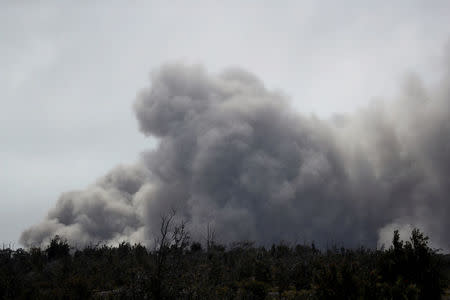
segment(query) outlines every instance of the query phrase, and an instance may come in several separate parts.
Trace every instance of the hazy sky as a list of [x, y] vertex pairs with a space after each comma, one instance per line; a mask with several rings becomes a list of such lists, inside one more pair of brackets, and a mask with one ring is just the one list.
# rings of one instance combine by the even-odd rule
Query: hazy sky
[[147, 84], [151, 70], [168, 61], [183, 61], [203, 64], [212, 72], [228, 66], [239, 66], [256, 74], [271, 88], [280, 89], [292, 98], [298, 110], [326, 117], [333, 113], [352, 111], [378, 96], [391, 96], [407, 71], [419, 72], [426, 82], [437, 77], [443, 47], [450, 36], [448, 21], [450, 1], [365, 1], [230, 1], [124, 1], [4, 1], [0, 3], [0, 243], [15, 243], [23, 230], [42, 219], [53, 205], [61, 192], [84, 187], [119, 163], [133, 162], [140, 152], [151, 147], [154, 142], [139, 133], [131, 106], [139, 89]]

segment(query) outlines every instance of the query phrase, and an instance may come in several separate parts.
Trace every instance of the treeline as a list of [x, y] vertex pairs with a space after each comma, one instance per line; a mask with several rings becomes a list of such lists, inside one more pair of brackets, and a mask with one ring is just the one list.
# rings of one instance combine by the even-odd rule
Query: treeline
[[428, 247], [428, 238], [417, 230], [413, 230], [409, 241], [400, 241], [398, 231], [394, 232], [392, 248], [377, 250], [363, 248], [355, 249], [334, 248], [320, 251], [312, 245], [290, 245], [281, 243], [268, 248], [258, 247], [248, 242], [235, 243], [226, 247], [216, 243], [209, 237], [205, 245], [191, 241], [183, 225], [171, 227], [171, 219], [165, 218], [162, 223], [160, 236], [154, 249], [148, 249], [138, 244], [122, 243], [115, 247], [103, 245], [87, 247], [83, 249], [72, 249], [65, 240], [56, 236], [45, 249], [38, 248], [10, 250], [6, 249], [0, 250], [0, 299], [440, 299], [447, 283], [445, 274], [450, 268], [450, 258]]

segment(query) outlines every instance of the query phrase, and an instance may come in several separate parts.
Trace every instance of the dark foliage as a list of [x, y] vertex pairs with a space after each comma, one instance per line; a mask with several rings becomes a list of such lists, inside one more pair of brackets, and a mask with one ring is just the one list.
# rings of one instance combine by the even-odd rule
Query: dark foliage
[[56, 236], [45, 250], [38, 248], [12, 250], [7, 248], [0, 251], [0, 299], [393, 299], [440, 299], [447, 283], [445, 279], [450, 271], [450, 258], [435, 251], [428, 246], [428, 238], [414, 229], [409, 242], [400, 241], [398, 232], [394, 232], [393, 246], [386, 250], [332, 248], [323, 252], [313, 246], [280, 244], [270, 248], [258, 247], [249, 242], [236, 243], [226, 247], [219, 245], [209, 238], [205, 248], [198, 242], [191, 243], [183, 222], [173, 227], [171, 214], [161, 219], [161, 236], [156, 242], [156, 247], [150, 251], [140, 244], [133, 245], [122, 243], [116, 247], [100, 246], [90, 246], [80, 250], [71, 249], [67, 242]]

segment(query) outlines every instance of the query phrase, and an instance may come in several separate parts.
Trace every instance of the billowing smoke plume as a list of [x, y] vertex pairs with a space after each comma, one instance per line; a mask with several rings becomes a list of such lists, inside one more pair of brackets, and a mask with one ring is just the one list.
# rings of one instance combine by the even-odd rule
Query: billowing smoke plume
[[218, 75], [210, 75], [202, 67], [173, 64], [163, 66], [153, 74], [150, 88], [141, 92], [133, 106], [142, 132], [159, 140], [156, 149], [143, 153], [135, 165], [118, 167], [86, 189], [63, 194], [43, 222], [22, 233], [21, 242], [25, 245], [45, 243], [57, 234], [77, 244], [99, 241], [112, 243], [125, 240], [150, 244], [159, 228], [160, 216], [175, 208], [178, 218], [186, 220], [193, 235], [199, 237], [208, 225], [213, 226], [219, 241], [226, 242], [247, 239], [265, 244], [282, 240], [297, 242], [312, 241], [323, 245], [327, 242], [341, 242], [347, 246], [364, 245], [373, 246], [392, 237], [391, 229], [418, 226], [431, 236], [436, 245], [450, 250], [450, 200], [450, 81], [447, 73], [438, 87], [431, 91], [423, 88], [418, 78], [411, 78], [399, 100], [391, 103], [376, 102], [351, 115], [336, 116], [330, 120], [321, 120], [313, 116], [304, 116], [294, 110], [282, 94], [268, 90], [257, 77], [239, 69], [228, 70]]

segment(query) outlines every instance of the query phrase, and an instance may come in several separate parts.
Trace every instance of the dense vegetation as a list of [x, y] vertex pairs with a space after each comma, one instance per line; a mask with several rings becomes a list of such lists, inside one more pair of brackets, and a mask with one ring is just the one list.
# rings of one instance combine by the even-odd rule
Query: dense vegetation
[[385, 250], [331, 248], [323, 252], [313, 246], [280, 244], [268, 248], [256, 247], [250, 242], [235, 243], [227, 247], [215, 243], [210, 234], [204, 246], [196, 242], [191, 242], [183, 224], [171, 228], [171, 218], [162, 218], [161, 234], [154, 249], [149, 250], [142, 246], [123, 243], [114, 248], [104, 245], [90, 246], [80, 250], [71, 248], [67, 242], [56, 236], [45, 249], [38, 248], [10, 250], [6, 249], [0, 250], [0, 299], [221, 299], [439, 299], [446, 285], [444, 272], [448, 272], [450, 264], [449, 256], [439, 254], [428, 246], [428, 238], [417, 230], [412, 231], [410, 241], [400, 241], [398, 232], [394, 233], [393, 246]]

